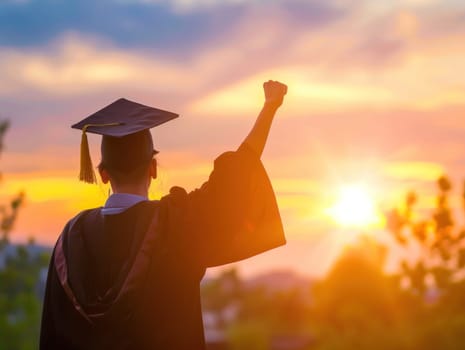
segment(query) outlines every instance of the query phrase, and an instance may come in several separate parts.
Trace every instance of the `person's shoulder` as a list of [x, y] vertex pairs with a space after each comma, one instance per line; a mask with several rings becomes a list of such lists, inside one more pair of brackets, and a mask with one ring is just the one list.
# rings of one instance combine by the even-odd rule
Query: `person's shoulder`
[[68, 221], [65, 226], [63, 230], [63, 232], [71, 230], [74, 227], [83, 220], [83, 218], [87, 217], [90, 215], [95, 215], [100, 213], [101, 207], [97, 207], [97, 208], [86, 209], [81, 211], [69, 220]]
[[100, 212], [100, 207], [96, 208], [87, 209], [83, 210], [70, 219], [68, 221], [64, 226], [62, 230], [60, 235], [58, 237], [55, 246], [61, 241], [67, 241], [70, 232], [75, 231], [81, 224], [83, 217], [84, 217], [89, 214], [92, 213], [96, 214]]

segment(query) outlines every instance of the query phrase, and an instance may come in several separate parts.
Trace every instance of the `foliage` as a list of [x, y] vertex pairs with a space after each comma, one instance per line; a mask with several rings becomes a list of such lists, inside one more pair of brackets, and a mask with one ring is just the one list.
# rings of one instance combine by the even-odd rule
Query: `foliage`
[[[428, 281], [434, 281], [434, 286], [440, 294], [447, 296], [457, 282], [465, 277], [465, 229], [455, 227], [454, 222], [453, 211], [450, 206], [449, 194], [452, 188], [452, 184], [446, 176], [441, 176], [437, 182], [438, 192], [436, 209], [429, 215], [415, 220], [413, 213], [417, 199], [417, 195], [414, 191], [406, 195], [404, 211], [394, 210], [389, 214], [388, 228], [399, 244], [407, 249], [411, 249], [415, 245], [420, 251], [418, 258], [413, 262], [403, 261], [401, 265], [403, 279], [408, 282], [411, 291], [423, 298], [428, 290]], [[465, 191], [461, 198], [465, 198]]]
[[310, 291], [310, 287], [304, 289], [296, 287], [284, 288], [268, 286], [261, 281], [252, 283], [241, 280], [235, 269], [226, 270], [214, 279], [209, 280], [202, 285], [203, 310], [217, 314], [216, 328], [224, 333], [229, 349], [270, 349], [275, 338], [291, 338], [308, 334], [309, 312], [308, 296]]
[[403, 315], [398, 306], [398, 295], [396, 286], [393, 280], [384, 274], [383, 269], [385, 257], [385, 248], [374, 241], [365, 237], [356, 244], [347, 248], [336, 262], [325, 279], [316, 285], [314, 289], [315, 301], [313, 312], [316, 326], [319, 330], [319, 337], [323, 340], [316, 349], [405, 349], [405, 340], [401, 337], [394, 335], [402, 333], [399, 326], [403, 321]]
[[41, 312], [40, 285], [40, 276], [48, 264], [49, 254], [34, 252], [34, 248], [31, 244], [30, 246], [17, 246], [14, 253], [6, 259], [5, 265], [0, 271], [0, 310], [0, 349], [36, 349], [38, 342], [39, 329]]
[[227, 337], [229, 345], [231, 350], [251, 349], [258, 350], [267, 350], [270, 348], [269, 333], [264, 323], [256, 322], [238, 322], [233, 324], [228, 328], [227, 333]]
[[[24, 198], [24, 193], [19, 193], [16, 197], [12, 199], [8, 205], [0, 205], [0, 250], [8, 244], [9, 235], [17, 218], [18, 212], [23, 202]], [[2, 152], [4, 145], [4, 140], [5, 134], [9, 127], [9, 121], [0, 121], [0, 152]]]
[[361, 331], [366, 327], [370, 327], [374, 320], [384, 326], [393, 321], [395, 308], [393, 298], [392, 287], [383, 272], [384, 249], [373, 241], [365, 239], [354, 246], [348, 247], [333, 267], [325, 279], [314, 288], [316, 308], [326, 322], [330, 322], [335, 328], [344, 331], [348, 326], [352, 329], [357, 328]]
[[[0, 287], [0, 350], [21, 350], [36, 349], [38, 342], [41, 308], [41, 299], [40, 276], [47, 266], [49, 258], [49, 253], [41, 253], [32, 240], [26, 245], [10, 245], [10, 235], [24, 199], [24, 194], [20, 193], [6, 205], [0, 205]], [[9, 123], [3, 120], [0, 124], [0, 153], [3, 149], [3, 144], [5, 133], [8, 129]]]

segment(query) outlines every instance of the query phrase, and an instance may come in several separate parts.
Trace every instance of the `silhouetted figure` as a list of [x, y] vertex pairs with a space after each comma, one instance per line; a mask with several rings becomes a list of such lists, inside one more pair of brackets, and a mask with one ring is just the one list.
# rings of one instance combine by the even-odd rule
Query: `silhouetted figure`
[[123, 99], [117, 101], [72, 127], [84, 130], [81, 148], [81, 180], [95, 182], [88, 148], [86, 131], [103, 135], [101, 148], [102, 159], [98, 168], [103, 183], [110, 182], [113, 192], [103, 207], [83, 211], [67, 223], [55, 246], [49, 269], [42, 320], [40, 349], [205, 349], [200, 301], [199, 283], [208, 267], [234, 262], [285, 244], [283, 229], [274, 194], [260, 159], [275, 112], [282, 103], [287, 87], [279, 82], [269, 81], [264, 84], [265, 103], [252, 130], [236, 152], [225, 152], [215, 160], [214, 169], [209, 178], [200, 188], [189, 193], [179, 187], [173, 187], [168, 194], [159, 201], [149, 201], [147, 197], [150, 183], [157, 175], [157, 167], [150, 128], [177, 117], [176, 114], [145, 106]]

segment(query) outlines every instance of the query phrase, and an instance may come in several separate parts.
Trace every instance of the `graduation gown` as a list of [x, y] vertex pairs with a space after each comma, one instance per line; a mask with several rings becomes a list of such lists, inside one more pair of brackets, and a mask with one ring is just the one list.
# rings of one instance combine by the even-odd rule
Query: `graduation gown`
[[68, 222], [58, 240], [53, 252], [48, 274], [41, 326], [40, 349], [205, 349], [201, 310], [199, 284], [207, 268], [244, 259], [284, 244], [285, 240], [281, 220], [272, 187], [259, 157], [244, 143], [236, 152], [226, 152], [215, 160], [214, 169], [206, 183], [190, 193], [179, 187], [175, 187], [159, 201], [143, 201], [116, 215], [102, 215], [100, 207], [84, 211]]

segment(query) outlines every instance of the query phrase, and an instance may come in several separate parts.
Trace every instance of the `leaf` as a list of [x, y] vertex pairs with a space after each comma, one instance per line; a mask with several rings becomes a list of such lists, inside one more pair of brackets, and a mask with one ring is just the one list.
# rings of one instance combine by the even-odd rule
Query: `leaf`
[[17, 210], [22, 204], [24, 200], [24, 196], [25, 197], [23, 192], [21, 192], [11, 203], [11, 207], [13, 210]]
[[443, 229], [448, 227], [453, 226], [454, 223], [452, 219], [450, 210], [446, 209], [439, 209], [434, 215], [434, 220], [436, 224], [437, 230], [439, 231]]
[[445, 192], [449, 191], [452, 187], [451, 183], [447, 176], [443, 175], [437, 181], [438, 186], [441, 191]]
[[8, 120], [2, 120], [4, 121], [0, 121], [0, 153], [3, 149], [3, 142], [4, 136], [10, 125]]
[[413, 224], [412, 230], [413, 236], [422, 243], [426, 242], [427, 234], [428, 223], [426, 221], [422, 221], [418, 223], [414, 225]]
[[387, 218], [386, 226], [389, 232], [390, 231], [395, 237], [400, 236], [400, 231], [404, 225], [405, 221], [403, 217], [402, 217], [397, 209], [392, 209], [392, 210], [386, 213], [386, 220]]

